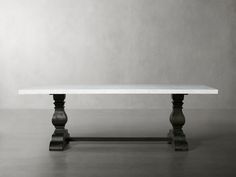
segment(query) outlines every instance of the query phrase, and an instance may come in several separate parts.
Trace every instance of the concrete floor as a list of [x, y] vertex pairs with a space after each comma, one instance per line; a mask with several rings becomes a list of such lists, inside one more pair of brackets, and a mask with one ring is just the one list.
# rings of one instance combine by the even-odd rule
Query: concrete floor
[[[186, 122], [184, 129], [187, 136], [190, 147], [189, 152], [174, 152], [168, 144], [164, 143], [150, 142], [149, 143], [137, 142], [72, 142], [67, 150], [62, 152], [51, 152], [47, 150], [51, 135], [54, 129], [51, 124], [52, 110], [0, 110], [0, 177], [65, 177], [79, 176], [82, 177], [114, 177], [119, 176], [126, 177], [150, 177], [154, 176], [167, 177], [187, 177], [198, 176], [230, 177], [236, 176], [236, 110], [185, 110]], [[170, 126], [168, 118], [169, 114], [169, 110], [69, 110], [67, 112], [69, 119], [67, 126], [72, 136], [165, 136]]]

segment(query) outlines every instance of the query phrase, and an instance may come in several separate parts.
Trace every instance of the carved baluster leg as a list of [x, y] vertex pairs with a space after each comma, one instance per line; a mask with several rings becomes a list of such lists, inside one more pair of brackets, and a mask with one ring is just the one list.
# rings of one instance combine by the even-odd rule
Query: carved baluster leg
[[55, 108], [55, 112], [54, 112], [52, 120], [52, 124], [54, 125], [55, 129], [54, 133], [53, 133], [51, 141], [49, 146], [49, 150], [52, 151], [60, 151], [64, 150], [64, 149], [69, 142], [68, 140], [69, 136], [68, 130], [64, 128], [67, 121], [67, 116], [64, 109], [64, 102], [66, 95], [64, 94], [54, 94], [53, 96]]
[[173, 94], [172, 96], [173, 104], [173, 108], [172, 112], [170, 116], [170, 121], [172, 125], [173, 129], [169, 131], [169, 132], [168, 136], [172, 139], [168, 142], [173, 145], [174, 149], [177, 151], [187, 151], [188, 149], [188, 144], [186, 140], [185, 135], [182, 129], [182, 128], [185, 123], [185, 117], [183, 113], [182, 108], [184, 98], [184, 94]]

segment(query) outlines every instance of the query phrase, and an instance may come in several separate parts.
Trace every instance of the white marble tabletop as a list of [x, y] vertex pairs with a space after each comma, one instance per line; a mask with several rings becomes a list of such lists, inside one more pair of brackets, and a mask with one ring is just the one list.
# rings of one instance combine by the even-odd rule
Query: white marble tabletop
[[21, 89], [17, 92], [20, 94], [218, 94], [218, 90], [217, 89], [202, 85], [58, 85], [56, 86], [43, 86]]

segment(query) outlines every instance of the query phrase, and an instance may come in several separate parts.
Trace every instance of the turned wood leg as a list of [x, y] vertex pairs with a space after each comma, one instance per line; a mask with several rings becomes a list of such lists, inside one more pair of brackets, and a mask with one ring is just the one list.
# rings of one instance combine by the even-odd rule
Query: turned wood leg
[[54, 133], [53, 133], [51, 141], [49, 146], [49, 150], [52, 151], [60, 151], [64, 150], [64, 149], [69, 142], [69, 134], [67, 129], [65, 129], [65, 125], [67, 121], [67, 116], [64, 109], [64, 102], [66, 95], [64, 94], [54, 94], [53, 96], [55, 108], [55, 112], [54, 112], [52, 120], [52, 124], [54, 125], [55, 129]]
[[169, 143], [173, 145], [174, 149], [177, 151], [187, 151], [188, 149], [188, 143], [187, 143], [185, 135], [182, 129], [182, 128], [185, 123], [185, 117], [183, 113], [182, 108], [184, 98], [184, 94], [173, 94], [172, 97], [173, 108], [172, 112], [170, 116], [170, 121], [172, 125], [173, 129], [170, 130], [168, 134], [168, 136], [172, 139], [170, 139]]

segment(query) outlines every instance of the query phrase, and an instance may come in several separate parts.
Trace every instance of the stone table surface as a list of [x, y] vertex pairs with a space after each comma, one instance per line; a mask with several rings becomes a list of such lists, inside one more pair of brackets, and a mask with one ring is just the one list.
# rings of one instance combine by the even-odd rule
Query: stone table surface
[[21, 89], [17, 92], [20, 94], [218, 94], [218, 90], [214, 88], [208, 86], [202, 85], [57, 85], [53, 86], [40, 86]]

